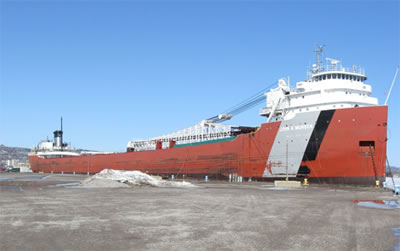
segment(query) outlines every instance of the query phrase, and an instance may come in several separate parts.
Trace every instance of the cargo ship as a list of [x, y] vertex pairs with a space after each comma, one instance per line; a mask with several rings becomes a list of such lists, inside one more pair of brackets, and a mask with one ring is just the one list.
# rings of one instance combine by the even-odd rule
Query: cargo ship
[[[280, 79], [276, 87], [264, 92], [258, 97], [249, 100], [240, 106], [235, 107], [231, 112], [217, 115], [188, 128], [179, 131], [145, 140], [133, 140], [128, 142], [127, 151], [119, 153], [91, 152], [74, 149], [63, 141], [63, 130], [55, 130], [53, 141], [44, 140], [28, 154], [33, 172], [58, 173], [78, 173], [91, 174], [99, 172], [104, 169], [135, 170], [167, 177], [188, 177], [226, 179], [234, 177], [247, 180], [281, 179], [285, 178], [301, 180], [307, 178], [308, 182], [373, 185], [384, 181], [387, 140], [387, 120], [388, 106], [378, 104], [378, 99], [371, 96], [372, 86], [366, 83], [367, 78], [363, 69], [354, 65], [350, 68], [343, 67], [341, 62], [332, 58], [321, 59], [322, 47], [316, 49], [316, 62], [308, 73], [306, 80], [297, 82], [295, 88], [291, 88], [289, 79]], [[266, 99], [266, 106], [259, 111], [259, 115], [266, 117], [266, 122], [257, 127], [234, 126], [223, 124], [238, 112]]]

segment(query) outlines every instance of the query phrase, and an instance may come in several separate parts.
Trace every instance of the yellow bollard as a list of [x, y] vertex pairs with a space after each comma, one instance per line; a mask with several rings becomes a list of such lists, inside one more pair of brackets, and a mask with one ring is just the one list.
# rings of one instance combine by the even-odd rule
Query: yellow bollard
[[309, 185], [308, 180], [309, 179], [305, 178], [303, 184], [303, 186], [308, 186]]
[[376, 180], [376, 188], [379, 188], [380, 186], [380, 181], [378, 180]]

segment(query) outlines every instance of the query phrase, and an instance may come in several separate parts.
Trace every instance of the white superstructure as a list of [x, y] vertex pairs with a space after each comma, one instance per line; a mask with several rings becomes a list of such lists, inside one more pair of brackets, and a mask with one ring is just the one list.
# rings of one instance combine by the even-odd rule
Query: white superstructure
[[[32, 148], [32, 150], [29, 155], [36, 155], [40, 157], [47, 158], [65, 157], [68, 156], [80, 156], [81, 154], [79, 151], [73, 148], [69, 145], [64, 143], [62, 143], [62, 138], [61, 140], [57, 137], [55, 136], [54, 143], [53, 141], [49, 141], [48, 139], [39, 143], [37, 147]], [[56, 130], [55, 135], [56, 135], [56, 132], [60, 132]]]
[[30, 156], [35, 155], [41, 158], [55, 158], [75, 156], [91, 155], [104, 154], [112, 154], [112, 152], [104, 152], [84, 151], [77, 149], [73, 148], [70, 144], [64, 143], [63, 144], [63, 140], [62, 117], [61, 120], [61, 130], [54, 131], [54, 138], [53, 142], [48, 139], [40, 142], [37, 147], [33, 147], [29, 155]]
[[265, 108], [261, 109], [260, 115], [268, 117], [268, 122], [274, 118], [276, 120], [283, 120], [291, 118], [296, 114], [311, 111], [316, 111], [345, 108], [369, 106], [378, 104], [377, 98], [370, 97], [372, 90], [371, 86], [365, 83], [367, 79], [363, 69], [354, 66], [350, 69], [342, 67], [341, 62], [327, 57], [327, 64], [323, 66], [318, 59], [322, 50], [321, 46], [317, 51], [317, 64], [313, 65], [312, 72], [309, 73], [306, 81], [296, 82], [296, 89], [290, 89], [289, 83], [283, 79], [280, 80], [277, 88], [271, 90], [264, 95], [267, 97], [267, 103]]

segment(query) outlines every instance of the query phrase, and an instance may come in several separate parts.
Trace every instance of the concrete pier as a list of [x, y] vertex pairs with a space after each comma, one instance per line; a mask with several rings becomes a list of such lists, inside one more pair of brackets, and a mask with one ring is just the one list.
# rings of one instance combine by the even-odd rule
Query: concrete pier
[[49, 174], [34, 174], [0, 174], [0, 230], [0, 250], [190, 250], [391, 250], [399, 241], [392, 230], [400, 227], [399, 217], [400, 209], [386, 210], [358, 206], [355, 200], [393, 200], [392, 192], [381, 189], [361, 187], [344, 187], [323, 185], [293, 188], [275, 187], [273, 183], [257, 182], [232, 183], [208, 180], [189, 181], [195, 184], [199, 188], [159, 188], [155, 187], [81, 188], [68, 185], [87, 179], [86, 175], [53, 174], [46, 179], [41, 178]]

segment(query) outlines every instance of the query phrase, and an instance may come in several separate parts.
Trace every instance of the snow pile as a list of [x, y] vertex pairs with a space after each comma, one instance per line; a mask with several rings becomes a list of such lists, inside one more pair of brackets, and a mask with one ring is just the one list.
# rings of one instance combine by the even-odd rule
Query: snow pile
[[82, 182], [82, 185], [86, 187], [118, 187], [139, 186], [146, 185], [156, 187], [185, 187], [183, 188], [197, 187], [189, 182], [181, 181], [183, 182], [173, 181], [167, 181], [161, 180], [139, 171], [125, 171], [108, 169], [104, 169], [104, 170], [91, 177], [88, 178]]
[[392, 177], [386, 177], [386, 179], [383, 185], [384, 185], [385, 188], [390, 189], [394, 191], [395, 190], [394, 187], [393, 181], [394, 179], [394, 182], [396, 186], [400, 186], [400, 177], [393, 177], [393, 179], [392, 181]]

